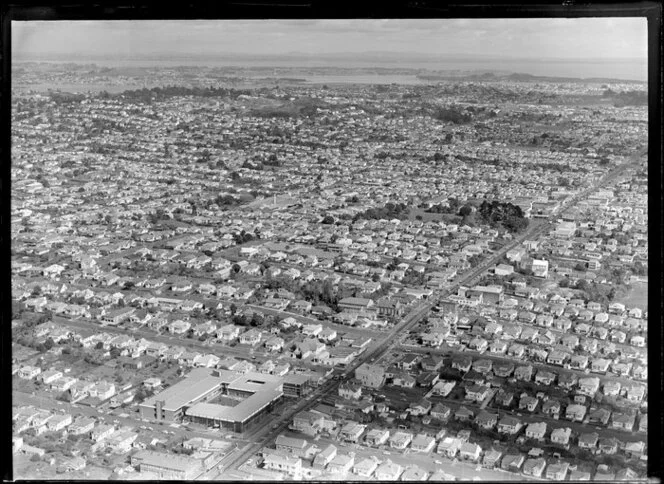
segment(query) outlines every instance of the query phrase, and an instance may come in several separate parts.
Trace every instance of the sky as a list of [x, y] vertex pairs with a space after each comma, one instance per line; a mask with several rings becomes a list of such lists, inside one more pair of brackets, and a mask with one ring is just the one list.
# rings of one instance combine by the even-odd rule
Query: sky
[[35, 55], [84, 55], [148, 57], [153, 54], [185, 54], [207, 55], [219, 53], [265, 55], [286, 54], [296, 52], [312, 54], [380, 52], [413, 53], [432, 55], [463, 55], [487, 57], [536, 58], [550, 58], [572, 60], [595, 59], [647, 59], [647, 27], [645, 18], [611, 18], [542, 19], [361, 19], [339, 20], [281, 20], [93, 21], [44, 21], [12, 22], [12, 52], [15, 57]]

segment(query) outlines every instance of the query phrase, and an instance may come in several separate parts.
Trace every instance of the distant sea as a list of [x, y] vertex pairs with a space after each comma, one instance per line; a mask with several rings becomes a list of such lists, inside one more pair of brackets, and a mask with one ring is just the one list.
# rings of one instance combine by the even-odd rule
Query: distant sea
[[[606, 78], [647, 82], [647, 61], [642, 59], [589, 60], [579, 61], [539, 59], [528, 60], [522, 59], [465, 59], [461, 58], [436, 60], [432, 59], [403, 60], [398, 62], [360, 59], [356, 60], [346, 59], [342, 61], [333, 59], [300, 58], [286, 59], [276, 57], [255, 59], [249, 58], [189, 59], [185, 58], [156, 60], [144, 59], [111, 60], [89, 58], [70, 61], [85, 64], [93, 63], [100, 66], [117, 67], [172, 67], [183, 66], [303, 68], [336, 67], [349, 68], [372, 67], [387, 68], [420, 69], [434, 71], [479, 71], [529, 74], [538, 76], [588, 78]], [[379, 78], [391, 76], [369, 75], [356, 75], [330, 76], [329, 80], [322, 79], [319, 75], [300, 75], [296, 76], [315, 82], [356, 82], [379, 83]], [[420, 83], [414, 76], [399, 74], [394, 81], [385, 79], [381, 82]], [[42, 59], [24, 59], [46, 62], [69, 62], [65, 60], [52, 61]]]

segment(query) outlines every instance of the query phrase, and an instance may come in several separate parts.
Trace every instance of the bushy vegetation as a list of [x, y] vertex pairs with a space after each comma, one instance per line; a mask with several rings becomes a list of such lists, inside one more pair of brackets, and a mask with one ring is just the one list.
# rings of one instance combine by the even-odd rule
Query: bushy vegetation
[[507, 202], [503, 202], [493, 201], [489, 202], [484, 200], [478, 209], [477, 214], [480, 220], [495, 228], [503, 228], [510, 232], [520, 232], [524, 230], [528, 227], [528, 221], [525, 217], [520, 207]]
[[354, 216], [353, 221], [361, 220], [362, 219], [371, 220], [386, 219], [384, 220], [397, 219], [402, 220], [407, 218], [409, 214], [409, 208], [407, 204], [403, 203], [398, 203], [396, 204], [389, 202], [382, 208], [371, 208], [359, 213]]
[[468, 113], [464, 113], [456, 109], [452, 108], [436, 108], [433, 113], [433, 118], [439, 121], [448, 122], [455, 124], [464, 124], [468, 123], [472, 120], [472, 116]]

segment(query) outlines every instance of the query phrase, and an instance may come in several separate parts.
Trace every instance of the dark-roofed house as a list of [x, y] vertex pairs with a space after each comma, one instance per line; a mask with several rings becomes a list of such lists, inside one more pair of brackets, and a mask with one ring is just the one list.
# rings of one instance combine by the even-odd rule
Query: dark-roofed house
[[482, 428], [487, 429], [493, 429], [496, 425], [498, 421], [498, 414], [491, 413], [485, 410], [481, 410], [479, 414], [475, 418], [474, 423]]
[[525, 461], [525, 455], [518, 453], [509, 453], [504, 456], [501, 462], [501, 469], [513, 472], [517, 471], [521, 468]]
[[532, 377], [533, 371], [533, 367], [530, 365], [523, 365], [525, 366], [520, 366], [516, 368], [514, 375], [517, 380], [530, 381]]
[[635, 422], [635, 416], [624, 413], [618, 413], [614, 412], [612, 418], [611, 424], [611, 428], [615, 429], [619, 429], [628, 431], [632, 432]]
[[597, 444], [599, 440], [599, 434], [596, 432], [591, 432], [587, 433], [579, 434], [578, 443], [578, 447], [584, 449], [594, 450], [597, 448]]
[[470, 421], [474, 416], [474, 412], [473, 412], [464, 406], [460, 406], [457, 410], [454, 415], [456, 420], [463, 421]]
[[607, 425], [609, 421], [611, 415], [611, 411], [605, 408], [599, 408], [592, 411], [589, 416], [589, 423], [596, 425]]
[[515, 434], [521, 429], [522, 425], [519, 419], [512, 417], [508, 415], [504, 415], [500, 420], [498, 424], [498, 432], [508, 434]]
[[566, 478], [569, 467], [569, 463], [565, 462], [558, 462], [560, 463], [551, 464], [547, 467], [546, 474], [546, 478], [552, 480], [557, 480], [561, 481]]
[[509, 407], [512, 403], [514, 399], [513, 393], [505, 390], [501, 388], [499, 389], [494, 398], [494, 400], [497, 404], [505, 407]]
[[523, 465], [522, 473], [525, 475], [532, 476], [537, 478], [541, 478], [543, 472], [546, 466], [546, 459], [539, 457], [541, 458], [530, 458], [525, 461]]

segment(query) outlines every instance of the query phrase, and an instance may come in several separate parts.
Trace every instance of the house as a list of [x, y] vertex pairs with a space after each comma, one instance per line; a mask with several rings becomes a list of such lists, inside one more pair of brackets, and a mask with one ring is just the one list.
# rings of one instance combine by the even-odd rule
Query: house
[[516, 358], [520, 358], [524, 356], [526, 350], [525, 346], [522, 345], [517, 343], [513, 343], [515, 344], [510, 345], [507, 351], [508, 356], [514, 357]]
[[648, 430], [648, 414], [642, 414], [639, 420], [639, 424], [638, 429], [639, 432], [647, 432]]
[[609, 360], [602, 358], [593, 358], [591, 364], [591, 371], [599, 373], [606, 373], [608, 370], [610, 364]]
[[551, 464], [547, 467], [545, 477], [546, 475], [546, 479], [552, 480], [556, 480], [560, 481], [565, 480], [569, 467], [569, 463], [565, 462], [558, 462], [560, 463]]
[[508, 344], [506, 341], [502, 340], [493, 340], [490, 345], [488, 349], [490, 353], [497, 354], [504, 354], [507, 352], [508, 348]]
[[583, 370], [587, 368], [589, 361], [588, 356], [584, 355], [574, 355], [570, 357], [570, 367], [574, 369]]
[[566, 446], [569, 445], [569, 441], [571, 436], [572, 429], [567, 427], [568, 428], [557, 428], [552, 430], [550, 438], [552, 443]]
[[394, 374], [392, 385], [404, 388], [413, 388], [418, 380], [409, 374], [405, 373]]
[[410, 443], [413, 439], [413, 435], [411, 433], [403, 431], [398, 431], [392, 434], [388, 440], [390, 447], [402, 450], [406, 448]]
[[482, 462], [482, 466], [488, 468], [493, 468], [497, 465], [500, 460], [502, 456], [502, 451], [491, 449], [486, 451], [483, 457]]
[[493, 365], [492, 361], [487, 359], [478, 359], [473, 363], [472, 368], [475, 372], [482, 373], [486, 374], [491, 372]]
[[628, 401], [636, 403], [643, 401], [646, 392], [646, 388], [644, 385], [636, 384], [634, 385], [630, 385], [625, 388], [626, 392], [626, 397]]
[[451, 367], [465, 373], [471, 370], [472, 363], [472, 358], [468, 357], [461, 357], [455, 356], [452, 360]]
[[481, 337], [474, 337], [468, 344], [468, 348], [479, 352], [483, 352], [487, 349], [489, 344], [487, 340]]
[[495, 376], [505, 378], [509, 378], [515, 370], [515, 364], [508, 362], [497, 362], [493, 367], [493, 371]]
[[78, 435], [89, 434], [93, 429], [95, 425], [95, 420], [89, 417], [78, 417], [68, 428], [68, 432], [73, 435]]
[[583, 449], [594, 450], [597, 448], [597, 444], [599, 440], [599, 434], [596, 432], [591, 432], [587, 433], [579, 434], [578, 443], [578, 447]]
[[256, 328], [253, 328], [241, 334], [239, 340], [240, 344], [242, 344], [254, 346], [260, 342], [262, 337], [261, 331]]
[[524, 393], [520, 396], [519, 403], [519, 409], [522, 410], [526, 409], [531, 412], [533, 412], [537, 406], [539, 402], [537, 398], [530, 396]]
[[72, 416], [69, 414], [54, 414], [47, 420], [46, 425], [49, 431], [58, 431], [62, 430], [68, 426], [72, 423]]
[[367, 478], [371, 477], [379, 465], [376, 459], [369, 458], [365, 458], [360, 460], [353, 466], [352, 471], [355, 474]]
[[[546, 359], [547, 363], [554, 365], [562, 366], [571, 356], [569, 353], [563, 351], [555, 350], [550, 352]], [[553, 345], [553, 341], [551, 341], [542, 343], [549, 346]]]
[[565, 418], [566, 418], [572, 421], [577, 421], [581, 422], [584, 418], [587, 410], [585, 406], [580, 404], [573, 403], [567, 406], [565, 414]]
[[305, 440], [305, 439], [291, 437], [281, 434], [279, 434], [275, 442], [277, 451], [279, 451], [287, 455], [292, 455], [301, 458], [311, 458], [316, 452], [316, 447]]
[[473, 385], [466, 388], [466, 392], [465, 399], [473, 401], [480, 402], [484, 401], [487, 397], [490, 391], [490, 387], [483, 385]]
[[522, 427], [521, 421], [514, 417], [508, 415], [504, 415], [499, 421], [497, 429], [499, 433], [503, 433], [512, 435], [517, 433]]
[[217, 339], [224, 341], [231, 341], [239, 337], [241, 331], [241, 327], [233, 324], [228, 324], [217, 329], [216, 334]]
[[355, 462], [354, 454], [337, 454], [329, 463], [327, 467], [327, 471], [333, 474], [337, 475], [342, 476], [349, 472], [353, 466]]
[[293, 418], [293, 421], [290, 427], [293, 430], [305, 433], [309, 435], [315, 435], [320, 429], [323, 416], [320, 414], [309, 411], [298, 412]]
[[633, 458], [639, 458], [645, 454], [645, 442], [641, 441], [634, 442], [630, 442], [626, 443], [623, 450], [628, 457]]
[[543, 403], [542, 408], [543, 413], [550, 415], [554, 415], [554, 416], [559, 414], [561, 409], [561, 405], [559, 401], [549, 399]]
[[299, 477], [302, 472], [302, 462], [300, 458], [274, 453], [270, 453], [264, 456], [263, 465], [265, 469], [285, 472], [290, 475]]
[[464, 442], [461, 446], [459, 450], [459, 459], [468, 461], [475, 462], [479, 460], [482, 450], [480, 446], [474, 443]]
[[442, 421], [446, 420], [450, 417], [451, 413], [451, 409], [443, 403], [439, 402], [438, 401], [430, 411], [431, 418], [432, 417]]
[[409, 405], [410, 412], [412, 416], [427, 415], [432, 407], [432, 403], [427, 399], [423, 399], [418, 402], [414, 402]]
[[338, 439], [347, 442], [358, 443], [362, 434], [363, 434], [366, 429], [366, 425], [359, 424], [358, 422], [349, 421], [340, 430], [338, 435]]
[[546, 459], [539, 457], [541, 458], [530, 458], [526, 460], [523, 465], [522, 472], [525, 475], [532, 476], [537, 478], [541, 478], [543, 472], [546, 466]]
[[366, 435], [364, 439], [366, 444], [370, 446], [377, 447], [384, 444], [389, 440], [390, 434], [388, 430], [380, 429], [371, 429]]
[[18, 376], [23, 379], [32, 379], [39, 375], [42, 371], [41, 368], [29, 365], [25, 365], [20, 368], [18, 372]]
[[459, 421], [470, 421], [474, 416], [474, 412], [468, 409], [468, 408], [464, 406], [460, 406], [457, 410], [454, 415], [455, 419]]
[[514, 399], [514, 394], [501, 388], [499, 389], [494, 398], [495, 403], [504, 407], [509, 407], [512, 403]]
[[525, 457], [523, 454], [517, 453], [516, 454], [512, 453], [513, 454], [506, 454], [503, 458], [500, 465], [501, 469], [508, 471], [515, 472], [519, 471], [523, 465], [525, 461]]
[[539, 440], [543, 440], [545, 434], [547, 429], [547, 424], [544, 422], [536, 422], [528, 424], [526, 428], [526, 437], [532, 439]]
[[416, 452], [420, 452], [427, 453], [434, 449], [436, 442], [435, 438], [426, 434], [418, 434], [413, 439], [410, 445], [411, 449]]
[[551, 372], [544, 370], [539, 370], [535, 377], [535, 383], [546, 385], [550, 385], [555, 382], [556, 377], [556, 373]]
[[442, 367], [443, 363], [443, 358], [439, 356], [435, 355], [424, 357], [420, 363], [423, 370], [428, 371], [438, 371]]
[[599, 408], [592, 411], [589, 416], [589, 423], [596, 425], [607, 425], [611, 415], [611, 411], [605, 408]]
[[580, 393], [587, 396], [592, 397], [596, 394], [600, 386], [600, 382], [599, 378], [595, 377], [588, 377], [584, 378], [580, 378], [578, 382], [579, 392]]
[[578, 383], [578, 377], [573, 373], [561, 372], [558, 377], [558, 386], [565, 389], [572, 390]]
[[265, 347], [268, 351], [273, 352], [277, 352], [282, 350], [284, 346], [285, 342], [283, 338], [276, 336], [272, 336], [265, 341]]
[[611, 396], [615, 396], [619, 394], [622, 387], [619, 381], [606, 380], [603, 385], [602, 391], [604, 395]]
[[494, 428], [497, 424], [499, 415], [497, 414], [491, 413], [485, 410], [481, 410], [475, 418], [474, 423], [480, 427], [489, 430]]
[[45, 384], [50, 384], [52, 383], [63, 376], [63, 373], [59, 371], [55, 370], [48, 370], [42, 373], [41, 374], [41, 378], [40, 376], [41, 381]]
[[611, 423], [611, 428], [629, 431], [632, 432], [635, 422], [635, 416], [624, 413], [620, 413], [614, 412], [612, 416]]
[[138, 433], [130, 431], [119, 430], [111, 435], [106, 439], [106, 445], [111, 448], [112, 451], [116, 453], [121, 453], [123, 454], [128, 452], [131, 450], [133, 442], [137, 439]]
[[600, 452], [611, 455], [616, 453], [618, 449], [618, 440], [614, 438], [606, 437], [599, 439], [598, 445]]
[[338, 388], [338, 394], [343, 398], [347, 399], [360, 400], [362, 393], [362, 386], [358, 384], [351, 382], [342, 382]]
[[337, 456], [338, 450], [336, 446], [332, 444], [330, 444], [326, 447], [314, 457], [313, 463], [313, 467], [318, 468], [324, 468]]
[[577, 469], [578, 470], [572, 471], [570, 472], [569, 476], [569, 480], [573, 482], [589, 481], [590, 479], [590, 472]]
[[403, 472], [403, 468], [399, 464], [393, 463], [388, 460], [379, 465], [374, 472], [374, 480], [383, 481], [396, 481], [400, 476]]
[[460, 439], [451, 437], [445, 437], [440, 442], [437, 448], [437, 453], [451, 459], [455, 458], [463, 442]]
[[530, 381], [532, 379], [533, 369], [532, 365], [521, 366], [517, 367], [514, 373], [514, 377], [518, 380], [526, 381]]
[[355, 370], [355, 378], [359, 380], [363, 385], [372, 388], [380, 388], [383, 384], [385, 380], [385, 370], [381, 366], [364, 363]]

